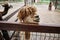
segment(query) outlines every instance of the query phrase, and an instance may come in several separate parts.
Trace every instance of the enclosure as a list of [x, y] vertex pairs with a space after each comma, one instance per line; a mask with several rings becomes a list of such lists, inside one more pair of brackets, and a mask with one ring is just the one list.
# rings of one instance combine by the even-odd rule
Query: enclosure
[[[59, 17], [60, 17], [60, 11], [59, 8], [60, 8], [59, 4], [60, 5], [58, 0], [35, 0], [35, 3], [34, 0], [33, 0], [33, 2], [30, 0], [27, 1], [27, 3], [26, 3], [26, 0], [6, 0], [6, 1], [8, 1], [9, 5], [12, 5], [14, 7], [8, 10], [8, 13], [6, 15], [2, 17], [3, 18], [3, 21], [0, 21], [0, 32], [2, 34], [1, 30], [7, 30], [10, 38], [10, 40], [25, 40], [25, 36], [24, 35], [26, 34], [24, 33], [26, 31], [26, 32], [30, 32], [30, 40], [60, 40], [60, 18]], [[34, 24], [25, 24], [24, 23], [22, 24], [22, 23], [19, 23], [19, 21], [17, 20], [17, 14], [18, 14], [18, 12], [19, 12], [20, 8], [24, 5], [27, 4], [36, 6], [38, 15], [39, 14], [40, 17], [40, 21], [39, 24], [35, 25]], [[3, 11], [5, 9], [1, 5], [4, 4], [5, 0], [0, 0], [0, 11]], [[48, 5], [49, 5], [50, 1], [52, 1], [53, 2], [53, 6], [51, 11], [48, 10]], [[2, 40], [3, 39], [6, 40], [6, 39], [4, 39], [4, 37], [2, 37], [2, 39], [1, 39], [1, 35], [0, 35], [0, 40]], [[57, 8], [55, 9], [55, 3], [57, 4]], [[57, 1], [58, 1], [58, 4], [57, 4]], [[20, 33], [21, 32], [21, 33]], [[3, 35], [2, 36], [3, 36]]]

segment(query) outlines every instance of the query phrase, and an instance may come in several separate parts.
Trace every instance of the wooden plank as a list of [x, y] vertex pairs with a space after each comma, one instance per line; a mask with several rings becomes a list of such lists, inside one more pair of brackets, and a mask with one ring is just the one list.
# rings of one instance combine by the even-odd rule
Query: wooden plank
[[21, 31], [25, 31], [34, 32], [38, 32], [51, 33], [60, 33], [60, 25], [56, 24], [50, 25], [52, 24], [47, 24], [49, 25], [45, 24], [36, 25], [32, 24], [27, 24], [21, 23], [23, 24], [19, 23], [21, 24], [14, 22], [12, 23], [8, 22], [4, 22], [0, 21], [0, 30], [10, 30]]

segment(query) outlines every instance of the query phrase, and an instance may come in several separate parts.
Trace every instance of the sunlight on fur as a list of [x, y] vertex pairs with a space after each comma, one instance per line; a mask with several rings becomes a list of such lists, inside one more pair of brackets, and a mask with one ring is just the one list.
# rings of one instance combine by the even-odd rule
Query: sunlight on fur
[[[23, 6], [20, 10], [18, 14], [18, 21], [19, 19], [20, 23], [24, 23], [27, 24], [25, 23], [34, 24], [38, 24], [40, 17], [39, 19], [39, 15], [37, 15], [36, 11], [37, 13], [37, 10], [35, 6]], [[30, 32], [25, 32], [25, 40], [30, 40]]]

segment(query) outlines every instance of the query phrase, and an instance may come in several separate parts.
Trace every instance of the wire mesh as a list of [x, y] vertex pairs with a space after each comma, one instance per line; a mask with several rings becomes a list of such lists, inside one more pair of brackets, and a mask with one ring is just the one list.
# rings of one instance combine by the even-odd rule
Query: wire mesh
[[[28, 40], [60, 40], [60, 34], [52, 33], [46, 33], [34, 32], [30, 32], [30, 39]], [[18, 31], [20, 32], [16, 32], [15, 35], [15, 36], [13, 36], [12, 40], [18, 39], [16, 40], [25, 40], [25, 32], [21, 31], [23, 32]], [[18, 36], [16, 36], [16, 35], [17, 35]], [[15, 38], [15, 39], [14, 39], [14, 38]]]

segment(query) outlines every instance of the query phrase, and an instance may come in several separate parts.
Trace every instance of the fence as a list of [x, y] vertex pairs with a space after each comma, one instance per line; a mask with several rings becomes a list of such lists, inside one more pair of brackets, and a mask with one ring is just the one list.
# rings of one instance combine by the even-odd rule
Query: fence
[[[47, 37], [47, 40], [60, 40], [60, 37], [59, 37], [60, 34], [59, 33], [60, 33], [60, 26], [58, 24], [55, 25], [54, 23], [53, 25], [49, 25], [49, 24], [48, 25], [47, 24], [40, 24], [40, 25], [31, 25], [31, 24], [20, 24], [15, 22], [14, 23], [6, 22], [4, 21], [4, 22], [3, 21], [0, 21], [0, 30], [13, 30], [13, 31], [29, 31], [29, 32], [32, 32], [31, 34], [33, 35], [34, 37], [37, 37], [33, 39], [34, 40], [35, 39], [35, 40], [38, 40], [39, 37], [39, 35], [41, 40], [43, 39], [43, 40], [46, 40], [46, 37]], [[36, 34], [35, 33], [33, 34], [33, 32], [36, 32]], [[52, 38], [52, 39], [49, 38]], [[41, 33], [39, 34], [39, 33]], [[32, 40], [32, 39], [31, 39]]]

